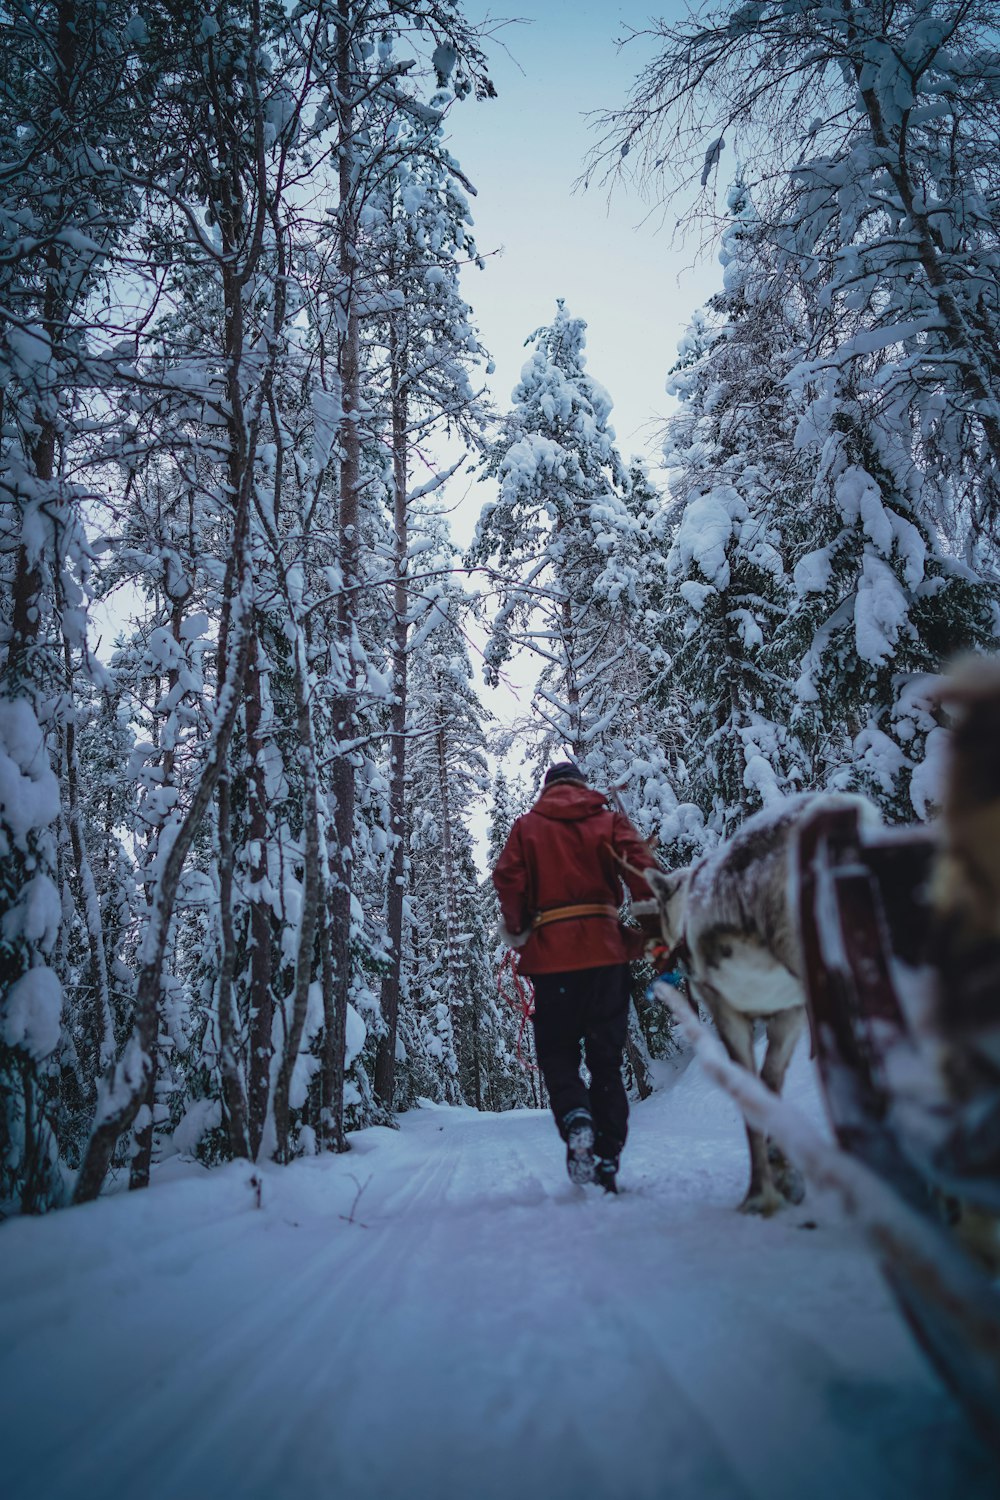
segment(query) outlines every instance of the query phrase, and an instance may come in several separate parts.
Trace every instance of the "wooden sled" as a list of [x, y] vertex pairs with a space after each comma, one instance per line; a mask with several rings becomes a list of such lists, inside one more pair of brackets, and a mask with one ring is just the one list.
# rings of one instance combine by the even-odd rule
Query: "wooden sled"
[[857, 810], [820, 810], [802, 831], [799, 850], [800, 923], [811, 1034], [830, 1120], [840, 1147], [868, 1167], [891, 1191], [922, 1216], [940, 1245], [942, 1269], [959, 1247], [969, 1266], [961, 1288], [916, 1269], [903, 1248], [880, 1256], [882, 1270], [921, 1346], [987, 1441], [1000, 1452], [1000, 1303], [996, 1233], [1000, 1194], [1000, 944], [964, 951], [933, 911], [930, 891], [937, 844], [926, 829], [882, 830], [867, 838], [860, 832]]

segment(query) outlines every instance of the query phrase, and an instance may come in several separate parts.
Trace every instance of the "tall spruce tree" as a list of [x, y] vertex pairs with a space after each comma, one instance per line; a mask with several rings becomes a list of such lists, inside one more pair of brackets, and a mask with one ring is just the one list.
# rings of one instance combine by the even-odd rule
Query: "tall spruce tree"
[[674, 591], [670, 606], [673, 653], [670, 675], [685, 704], [685, 799], [703, 809], [710, 836], [726, 836], [744, 816], [805, 782], [801, 751], [787, 730], [792, 704], [781, 653], [780, 628], [792, 593], [785, 557], [809, 486], [806, 467], [794, 444], [798, 411], [784, 381], [801, 337], [789, 289], [777, 275], [747, 189], [739, 182], [729, 194], [730, 221], [721, 244], [724, 286], [694, 323], [673, 376], [672, 389], [682, 405], [669, 424], [664, 458], [674, 471], [671, 482], [674, 503], [668, 569]]
[[879, 386], [897, 408], [920, 418], [920, 440], [942, 483], [931, 499], [949, 547], [981, 572], [993, 566], [1000, 537], [1000, 266], [995, 252], [1000, 216], [994, 185], [1000, 161], [1000, 119], [996, 107], [998, 69], [993, 8], [952, 0], [912, 0], [886, 6], [847, 0], [832, 8], [822, 0], [723, 1], [680, 20], [664, 20], [625, 107], [605, 117], [607, 132], [595, 155], [612, 175], [636, 171], [656, 193], [669, 181], [691, 187], [686, 216], [710, 215], [717, 168], [727, 148], [759, 172], [758, 206], [794, 272], [818, 281], [835, 320], [825, 357], [855, 391], [871, 353], [885, 351]]
[[[406, 783], [409, 632], [412, 611], [418, 605], [409, 579], [424, 561], [410, 559], [411, 476], [416, 452], [442, 429], [476, 444], [484, 418], [484, 407], [471, 382], [471, 368], [484, 354], [460, 290], [460, 268], [465, 263], [481, 264], [472, 234], [464, 174], [444, 145], [444, 111], [449, 96], [439, 91], [426, 107], [416, 101], [393, 122], [388, 133], [396, 163], [375, 193], [367, 215], [376, 283], [386, 312], [377, 321], [376, 339], [385, 346], [381, 366], [374, 371], [372, 400], [382, 387], [382, 405], [389, 414], [388, 441], [392, 452], [393, 628], [390, 664], [392, 687], [389, 814], [392, 844], [387, 900], [388, 960], [380, 991], [384, 1028], [375, 1063], [375, 1090], [384, 1108], [393, 1109], [397, 1021], [403, 965], [403, 913], [406, 890]], [[440, 474], [415, 488], [422, 496], [437, 488], [447, 476]]]
[[908, 448], [872, 393], [846, 389], [839, 379], [810, 412], [801, 451], [812, 453], [817, 464], [809, 513], [809, 539], [801, 539], [793, 566], [794, 590], [781, 630], [785, 658], [797, 664], [792, 725], [806, 750], [812, 784], [860, 788], [871, 794], [891, 819], [904, 821], [933, 812], [937, 793], [932, 766], [923, 769], [929, 739], [941, 722], [925, 678], [965, 651], [997, 649], [996, 593], [963, 564], [946, 556], [922, 516], [921, 477]]
[[541, 666], [532, 696], [536, 757], [572, 755], [593, 781], [606, 784], [634, 774], [654, 818], [663, 785], [663, 756], [651, 715], [652, 686], [665, 665], [657, 620], [667, 583], [652, 533], [657, 507], [648, 474], [625, 469], [609, 420], [612, 401], [586, 369], [584, 323], [559, 302], [554, 321], [527, 339], [535, 346], [483, 470], [498, 483], [498, 498], [485, 506], [468, 558], [493, 581], [483, 592], [483, 612], [490, 624], [486, 679], [495, 683], [505, 663], [522, 650]]
[[[477, 914], [478, 877], [472, 854], [468, 815], [484, 797], [488, 786], [484, 729], [485, 711], [474, 692], [470, 657], [460, 621], [469, 601], [444, 573], [433, 594], [426, 595], [413, 649], [409, 716], [411, 825], [410, 838], [410, 958], [407, 966], [404, 1041], [409, 1057], [410, 1088], [427, 1092], [432, 1077], [436, 1096], [455, 1103], [472, 1093], [479, 1104], [483, 1094], [483, 987], [487, 962], [482, 933], [469, 926]], [[435, 518], [424, 523], [427, 542], [436, 541], [435, 551], [422, 554], [447, 564], [450, 550]]]

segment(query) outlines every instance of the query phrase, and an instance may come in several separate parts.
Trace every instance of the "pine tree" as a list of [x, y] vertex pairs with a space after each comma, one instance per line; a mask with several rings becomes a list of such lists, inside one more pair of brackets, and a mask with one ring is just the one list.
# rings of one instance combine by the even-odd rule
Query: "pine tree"
[[635, 604], [637, 559], [643, 548], [640, 524], [622, 500], [627, 476], [609, 422], [611, 399], [585, 369], [585, 322], [571, 317], [560, 300], [554, 322], [529, 336], [536, 350], [524, 368], [501, 433], [486, 459], [485, 473], [499, 483], [498, 499], [484, 507], [470, 555], [471, 563], [488, 571], [496, 586], [487, 596], [491, 633], [487, 653], [487, 680], [493, 682], [514, 651], [527, 650], [540, 660], [541, 670], [532, 701], [540, 754], [570, 755], [584, 762], [620, 709], [612, 674], [626, 667], [626, 609]]
[[[388, 410], [392, 466], [393, 560], [394, 564], [389, 816], [393, 843], [387, 898], [388, 963], [381, 987], [381, 1009], [385, 1027], [375, 1062], [375, 1091], [386, 1110], [393, 1106], [397, 1021], [402, 979], [403, 908], [406, 890], [406, 784], [409, 629], [413, 599], [408, 577], [419, 565], [409, 557], [410, 482], [414, 447], [442, 428], [476, 442], [484, 411], [470, 383], [470, 367], [484, 355], [458, 284], [462, 261], [481, 264], [470, 230], [471, 217], [463, 189], [464, 176], [443, 143], [443, 111], [449, 96], [441, 91], [432, 97], [429, 108], [412, 101], [412, 112], [394, 120], [389, 133], [396, 164], [381, 183], [368, 215], [377, 279], [387, 311], [378, 336], [385, 347], [382, 383], [387, 387], [382, 403]], [[417, 491], [427, 495], [448, 477], [441, 473]]]
[[669, 425], [664, 458], [674, 471], [671, 486], [675, 499], [668, 569], [674, 592], [670, 611], [673, 636], [672, 684], [686, 702], [686, 799], [704, 810], [710, 835], [724, 837], [749, 813], [804, 782], [801, 752], [787, 730], [791, 706], [778, 637], [791, 594], [785, 556], [808, 479], [794, 443], [798, 412], [783, 379], [795, 359], [798, 335], [790, 290], [776, 276], [747, 190], [738, 182], [729, 196], [731, 222], [722, 239], [723, 290], [712, 298], [684, 344], [672, 387], [682, 406]]
[[[1000, 155], [993, 10], [955, 0], [915, 0], [883, 7], [851, 0], [832, 8], [822, 0], [725, 1], [714, 8], [658, 27], [656, 49], [638, 75], [627, 106], [604, 120], [607, 132], [595, 155], [611, 175], [635, 170], [659, 189], [663, 176], [710, 189], [725, 148], [758, 167], [760, 200], [774, 240], [795, 272], [818, 282], [835, 326], [822, 358], [856, 389], [872, 353], [884, 351], [879, 390], [898, 409], [919, 414], [924, 444], [942, 481], [933, 501], [948, 544], [981, 572], [991, 566], [1000, 537], [1000, 366], [996, 177]], [[707, 193], [693, 193], [688, 216], [712, 213]]]
[[97, 926], [92, 861], [80, 812], [74, 705], [63, 674], [88, 671], [85, 624], [91, 557], [81, 520], [88, 487], [74, 479], [66, 458], [88, 425], [83, 406], [92, 388], [113, 381], [106, 352], [114, 322], [108, 290], [110, 264], [136, 214], [136, 198], [124, 179], [137, 74], [127, 7], [81, 3], [7, 12], [0, 24], [5, 73], [0, 132], [5, 165], [0, 200], [0, 658], [0, 893], [6, 913], [0, 947], [0, 1198], [34, 1211], [63, 1197], [55, 1122], [61, 1038], [70, 1057], [74, 1022], [65, 1013], [57, 950], [61, 914], [54, 825], [61, 807], [53, 766], [61, 760], [68, 800], [68, 849], [74, 877], [64, 885], [87, 937], [93, 984], [105, 991], [106, 956]]
[[814, 485], [809, 541], [801, 543], [794, 571], [796, 593], [782, 629], [789, 647], [801, 649], [793, 725], [810, 752], [812, 778], [819, 784], [862, 788], [894, 819], [906, 821], [934, 810], [933, 765], [922, 772], [928, 738], [940, 725], [926, 678], [961, 651], [997, 649], [995, 594], [963, 565], [945, 556], [921, 516], [920, 478], [905, 447], [873, 401], [838, 384], [822, 409], [825, 428]]
[[[410, 1086], [427, 1090], [433, 1077], [435, 1096], [457, 1103], [470, 1092], [482, 1099], [482, 985], [485, 957], [481, 935], [466, 926], [477, 909], [478, 880], [466, 818], [487, 790], [483, 709], [474, 692], [468, 651], [460, 621], [468, 602], [454, 584], [442, 579], [425, 601], [413, 648], [408, 734], [411, 742], [409, 796], [414, 809], [410, 837], [410, 960], [407, 974], [404, 1036], [409, 1057]], [[437, 539], [437, 557], [444, 562], [449, 554], [437, 522], [430, 521], [428, 540]], [[425, 1072], [413, 1073], [421, 1055]]]

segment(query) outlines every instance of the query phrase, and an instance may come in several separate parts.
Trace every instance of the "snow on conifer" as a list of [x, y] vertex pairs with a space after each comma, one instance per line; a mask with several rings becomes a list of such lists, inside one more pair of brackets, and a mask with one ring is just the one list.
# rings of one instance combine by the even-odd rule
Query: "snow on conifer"
[[791, 303], [775, 276], [749, 192], [738, 182], [729, 194], [730, 221], [721, 243], [724, 284], [692, 326], [669, 384], [681, 407], [669, 423], [664, 457], [672, 471], [668, 572], [673, 591], [668, 608], [672, 660], [669, 680], [683, 704], [686, 772], [684, 800], [703, 810], [708, 838], [724, 836], [749, 813], [801, 785], [806, 777], [799, 747], [787, 730], [791, 702], [777, 640], [792, 591], [787, 569], [785, 527], [807, 490], [803, 462], [794, 450], [795, 408], [783, 381], [799, 336]]
[[[527, 651], [539, 667], [532, 703], [537, 758], [572, 756], [595, 784], [604, 785], [635, 775], [640, 799], [657, 820], [664, 768], [658, 733], [649, 723], [652, 683], [663, 665], [655, 616], [665, 587], [660, 554], [651, 539], [656, 495], [642, 467], [627, 472], [610, 425], [611, 397], [586, 369], [584, 320], [573, 318], [560, 300], [554, 321], [529, 336], [533, 348], [484, 469], [498, 484], [498, 499], [485, 505], [469, 558], [493, 580], [481, 590], [491, 632], [486, 654], [488, 680], [496, 681], [505, 663], [518, 651]], [[639, 720], [648, 722], [645, 741]]]
[[928, 741], [942, 723], [929, 676], [962, 651], [996, 649], [997, 638], [992, 590], [963, 563], [946, 555], [922, 514], [920, 473], [899, 434], [885, 428], [875, 397], [838, 385], [826, 398], [818, 397], [810, 414], [802, 451], [812, 451], [816, 464], [808, 538], [801, 541], [792, 565], [795, 590], [780, 631], [790, 660], [798, 656], [797, 705], [790, 721], [807, 749], [813, 778], [822, 785], [864, 788], [891, 817], [904, 821], [933, 812], [939, 790], [922, 770]]

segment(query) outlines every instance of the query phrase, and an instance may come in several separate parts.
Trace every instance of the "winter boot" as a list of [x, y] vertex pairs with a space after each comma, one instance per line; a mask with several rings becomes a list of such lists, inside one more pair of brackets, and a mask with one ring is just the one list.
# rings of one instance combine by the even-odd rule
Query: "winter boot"
[[594, 1181], [594, 1159], [593, 1154], [594, 1134], [591, 1114], [586, 1109], [577, 1109], [570, 1112], [563, 1120], [563, 1130], [567, 1148], [567, 1170], [572, 1183], [579, 1185], [586, 1185]]
[[606, 1193], [618, 1194], [617, 1182], [618, 1158], [597, 1158], [594, 1163], [594, 1182], [603, 1188]]

